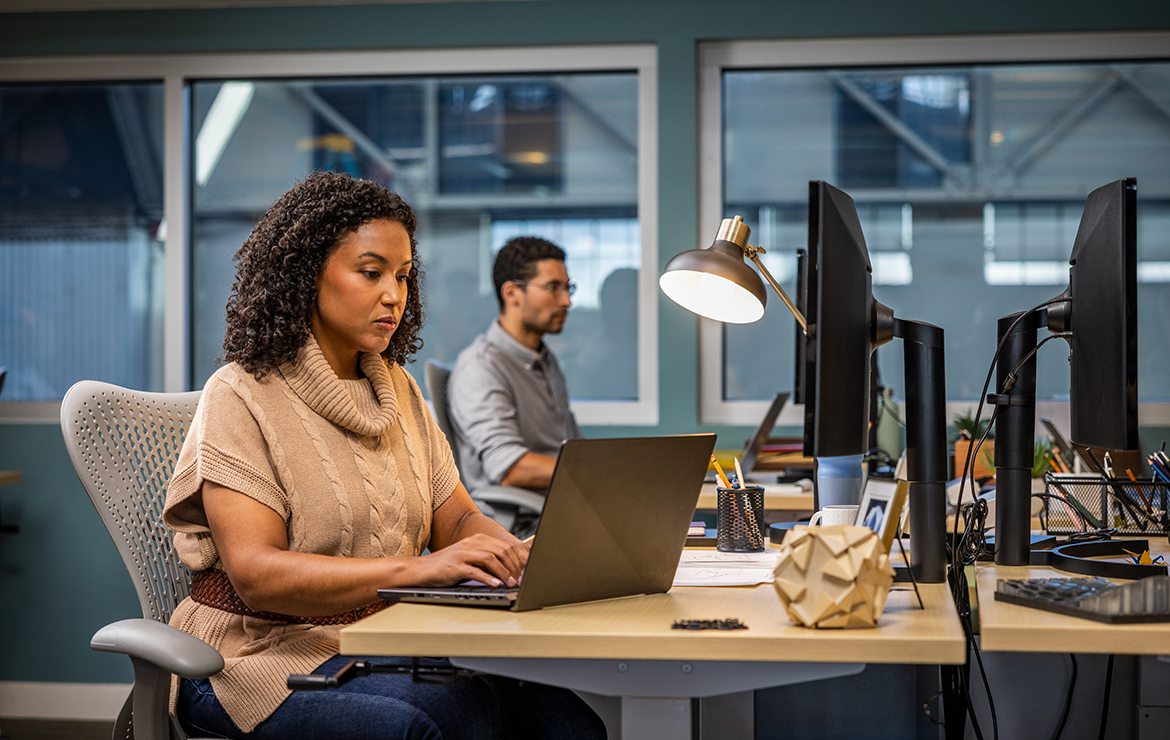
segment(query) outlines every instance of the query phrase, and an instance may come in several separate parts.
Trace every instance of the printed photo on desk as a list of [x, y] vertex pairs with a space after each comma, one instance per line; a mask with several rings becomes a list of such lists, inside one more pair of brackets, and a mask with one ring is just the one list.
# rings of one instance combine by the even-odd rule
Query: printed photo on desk
[[868, 527], [878, 535], [886, 551], [889, 552], [900, 524], [907, 499], [909, 484], [904, 480], [868, 478], [865, 487], [858, 514], [857, 525]]

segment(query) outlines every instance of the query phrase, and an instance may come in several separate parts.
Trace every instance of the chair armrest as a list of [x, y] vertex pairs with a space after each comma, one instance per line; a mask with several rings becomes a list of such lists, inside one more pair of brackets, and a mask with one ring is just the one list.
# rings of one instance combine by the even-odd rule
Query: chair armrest
[[169, 672], [185, 678], [204, 678], [212, 676], [224, 668], [224, 660], [217, 650], [198, 638], [169, 625], [147, 619], [128, 619], [109, 624], [97, 631], [91, 640], [91, 648], [98, 651], [123, 654], [152, 663]]
[[527, 489], [508, 486], [486, 486], [478, 489], [471, 493], [472, 498], [490, 504], [506, 504], [517, 507], [523, 512], [537, 514], [541, 513], [545, 500], [545, 496]]

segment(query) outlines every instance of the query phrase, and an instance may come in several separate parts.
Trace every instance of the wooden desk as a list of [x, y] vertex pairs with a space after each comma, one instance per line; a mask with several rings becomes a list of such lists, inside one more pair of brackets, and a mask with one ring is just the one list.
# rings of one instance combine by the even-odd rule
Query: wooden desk
[[[1059, 577], [1085, 577], [1044, 566], [1024, 566], [1008, 567], [980, 564], [976, 569], [981, 645], [984, 650], [1015, 652], [1099, 653], [1105, 654], [1158, 655], [1170, 654], [1170, 623], [1127, 625], [1109, 625], [1091, 620], [1057, 614], [1038, 609], [996, 601], [994, 597], [997, 579]], [[1154, 554], [1165, 554], [1169, 549], [1164, 539], [1150, 537], [1150, 545]]]
[[[892, 591], [877, 629], [817, 630], [791, 624], [772, 586], [674, 589], [667, 594], [613, 600], [519, 613], [486, 609], [399, 604], [341, 630], [342, 655], [446, 655], [458, 666], [622, 698], [622, 734], [628, 740], [691, 737], [690, 697], [708, 697], [859, 673], [866, 663], [960, 664], [966, 660], [965, 639], [952, 601], [944, 584], [921, 586], [926, 610], [918, 609], [912, 591]], [[750, 629], [738, 631], [692, 631], [671, 629], [675, 620], [740, 618]]]
[[[803, 511], [813, 511], [813, 495], [811, 490], [807, 491], [794, 484], [782, 484], [773, 483], [764, 485], [764, 509], [771, 511], [780, 510]], [[713, 483], [706, 483], [702, 486], [696, 509], [713, 511], [717, 509], [717, 485]]]

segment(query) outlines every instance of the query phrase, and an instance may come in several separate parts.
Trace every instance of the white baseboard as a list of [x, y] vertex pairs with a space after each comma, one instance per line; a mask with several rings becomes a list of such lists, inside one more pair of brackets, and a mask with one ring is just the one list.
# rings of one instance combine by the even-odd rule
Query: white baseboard
[[26, 719], [81, 720], [92, 721], [114, 721], [130, 692], [131, 684], [98, 684], [43, 682], [0, 681], [0, 717]]

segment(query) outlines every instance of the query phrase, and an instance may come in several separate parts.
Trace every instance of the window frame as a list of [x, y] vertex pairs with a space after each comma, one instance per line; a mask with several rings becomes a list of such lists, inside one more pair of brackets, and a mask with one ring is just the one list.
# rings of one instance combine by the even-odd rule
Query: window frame
[[[700, 42], [698, 79], [699, 121], [699, 248], [706, 247], [718, 229], [723, 207], [723, 150], [722, 74], [726, 70], [749, 69], [787, 69], [798, 70], [851, 66], [900, 66], [1005, 63], [1046, 63], [1166, 59], [1170, 41], [1170, 32], [1074, 33], [821, 39]], [[702, 424], [753, 425], [766, 413], [769, 401], [728, 401], [723, 399], [723, 335], [721, 323], [699, 317], [699, 370], [700, 420]], [[1170, 425], [1170, 403], [1140, 403], [1139, 414], [1141, 426]], [[1052, 418], [1067, 429], [1069, 421], [1068, 401], [1038, 401], [1037, 415]], [[776, 423], [780, 426], [804, 426], [803, 405], [787, 404]], [[977, 400], [948, 398], [947, 419], [976, 407]]]
[[[164, 212], [165, 218], [164, 391], [175, 392], [189, 390], [191, 337], [190, 275], [192, 190], [189, 107], [192, 83], [210, 79], [258, 79], [485, 74], [634, 71], [638, 76], [638, 216], [641, 233], [638, 321], [638, 399], [634, 401], [573, 401], [572, 408], [581, 425], [658, 425], [659, 414], [657, 269], [658, 265], [658, 50], [653, 44], [612, 44], [469, 49], [465, 48], [368, 51], [99, 56], [0, 59], [0, 83], [41, 83], [164, 82]], [[0, 422], [57, 423], [60, 411], [60, 402], [0, 401]]]

